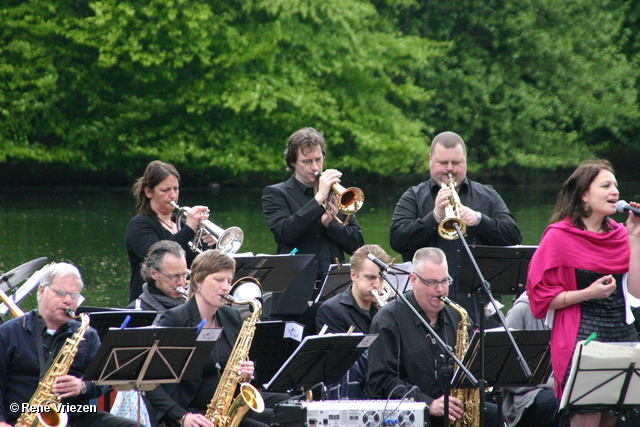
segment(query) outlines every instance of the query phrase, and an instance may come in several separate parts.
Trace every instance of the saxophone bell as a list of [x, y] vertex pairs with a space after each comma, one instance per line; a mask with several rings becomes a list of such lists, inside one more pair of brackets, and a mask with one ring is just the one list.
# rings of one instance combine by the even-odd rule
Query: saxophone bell
[[42, 411], [37, 414], [37, 418], [40, 424], [44, 427], [66, 427], [68, 423], [68, 414], [65, 412], [56, 412], [54, 403], [50, 403], [46, 405], [51, 409], [48, 411]]

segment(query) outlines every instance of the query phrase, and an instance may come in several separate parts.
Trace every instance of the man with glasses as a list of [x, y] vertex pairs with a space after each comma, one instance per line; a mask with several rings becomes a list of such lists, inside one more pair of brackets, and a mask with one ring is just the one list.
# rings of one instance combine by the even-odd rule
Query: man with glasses
[[160, 314], [185, 302], [186, 289], [189, 270], [187, 268], [186, 254], [183, 248], [176, 242], [168, 240], [162, 240], [153, 244], [150, 248], [147, 256], [141, 267], [141, 274], [145, 281], [142, 287], [144, 292], [135, 300], [129, 304], [127, 308], [156, 311]]
[[445, 217], [445, 208], [450, 202], [452, 191], [449, 186], [443, 186], [453, 178], [461, 206], [459, 210], [460, 219], [466, 224], [466, 240], [471, 245], [507, 246], [521, 244], [522, 236], [514, 218], [501, 197], [492, 187], [470, 180], [467, 176], [467, 154], [465, 142], [459, 135], [453, 132], [442, 132], [433, 138], [429, 155], [430, 179], [407, 190], [399, 200], [394, 211], [390, 233], [390, 243], [392, 248], [402, 254], [404, 261], [409, 261], [417, 249], [424, 247], [438, 247], [444, 251], [450, 264], [450, 273], [453, 279], [451, 298], [464, 307], [475, 322], [479, 323], [479, 314], [483, 311], [478, 309], [475, 295], [469, 295], [467, 290], [459, 282], [459, 270], [462, 257], [467, 257], [460, 239], [447, 240], [438, 233], [439, 225]]
[[[443, 352], [426, 327], [402, 300], [396, 299], [382, 307], [372, 321], [370, 333], [380, 335], [369, 347], [369, 367], [367, 381], [370, 397], [378, 399], [401, 399], [406, 396], [428, 403], [431, 426], [444, 426], [444, 407], [443, 360], [442, 356]], [[405, 295], [408, 301], [429, 324], [437, 335], [455, 352], [458, 325], [461, 319], [460, 314], [454, 309], [443, 304], [439, 297], [447, 297], [452, 280], [449, 274], [447, 260], [442, 249], [429, 247], [416, 250], [413, 259], [413, 271], [410, 276], [412, 290]], [[449, 409], [448, 416], [450, 423], [460, 418], [463, 414], [462, 403], [457, 397], [448, 396]], [[496, 405], [487, 402], [487, 413], [485, 426], [491, 427], [501, 426]]]
[[[303, 128], [290, 135], [284, 154], [288, 170], [294, 172], [293, 176], [287, 181], [266, 187], [262, 196], [263, 212], [267, 225], [275, 237], [278, 254], [288, 254], [296, 249], [299, 254], [316, 254], [314, 262], [317, 267], [317, 279], [320, 280], [330, 265], [337, 259], [342, 263], [345, 259], [344, 252], [351, 254], [365, 243], [355, 215], [351, 215], [349, 222], [344, 226], [334, 219], [335, 214], [342, 220], [346, 217], [338, 212], [335, 201], [331, 200], [324, 206], [333, 185], [339, 182], [342, 173], [334, 169], [328, 169], [323, 172], [323, 166], [326, 155], [326, 146], [323, 134], [312, 128]], [[318, 191], [314, 194], [316, 183]]]
[[[68, 338], [77, 332], [81, 322], [70, 319], [66, 309], [76, 310], [80, 301], [83, 284], [79, 271], [75, 266], [65, 263], [58, 263], [50, 266], [43, 272], [37, 292], [38, 308], [0, 325], [0, 427], [11, 427], [25, 410], [24, 404], [29, 403], [40, 382]], [[62, 404], [74, 410], [69, 412], [69, 427], [134, 427], [136, 423], [125, 418], [117, 417], [105, 412], [94, 411], [95, 407], [89, 406], [89, 400], [106, 393], [107, 387], [100, 387], [89, 381], [84, 381], [83, 376], [100, 345], [99, 337], [95, 329], [90, 328], [84, 335], [67, 375], [56, 377], [52, 391], [60, 396]]]

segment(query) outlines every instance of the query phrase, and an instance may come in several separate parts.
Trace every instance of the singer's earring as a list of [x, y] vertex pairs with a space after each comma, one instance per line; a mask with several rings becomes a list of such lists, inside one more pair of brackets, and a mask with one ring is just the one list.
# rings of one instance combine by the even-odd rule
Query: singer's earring
[[592, 215], [593, 211], [592, 207], [587, 203], [585, 201], [585, 205], [581, 213], [581, 216], [585, 218], [589, 218]]

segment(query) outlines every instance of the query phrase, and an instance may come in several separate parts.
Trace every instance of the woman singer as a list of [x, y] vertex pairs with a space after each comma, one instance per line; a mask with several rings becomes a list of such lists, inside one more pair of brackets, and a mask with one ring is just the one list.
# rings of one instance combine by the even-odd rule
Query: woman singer
[[[191, 272], [191, 285], [189, 291], [189, 300], [184, 304], [166, 311], [158, 321], [158, 326], [185, 327], [197, 327], [203, 319], [207, 321], [203, 328], [223, 328], [222, 333], [204, 365], [202, 375], [196, 380], [184, 380], [177, 384], [162, 384], [152, 391], [146, 394], [147, 404], [153, 425], [196, 427], [194, 426], [213, 427], [211, 421], [204, 416], [216, 390], [242, 326], [242, 319], [238, 309], [224, 305], [223, 295], [228, 295], [235, 272], [235, 260], [218, 249], [204, 251], [193, 260]], [[266, 409], [260, 414], [250, 410], [239, 425], [243, 427], [267, 427], [273, 411]], [[237, 368], [247, 382], [254, 378], [254, 363], [250, 361], [242, 361]], [[278, 401], [286, 399], [288, 395], [271, 393], [271, 397]], [[264, 402], [268, 407], [272, 402]]]
[[[539, 319], [552, 314], [551, 354], [556, 396], [560, 399], [568, 378], [572, 356], [577, 342], [586, 339], [593, 333], [597, 334], [596, 340], [601, 342], [638, 341], [629, 306], [629, 293], [636, 297], [640, 297], [640, 218], [629, 212], [626, 225], [615, 222], [608, 217], [616, 212], [616, 203], [620, 198], [612, 165], [606, 160], [590, 160], [580, 165], [566, 181], [559, 195], [551, 220], [531, 261], [528, 274], [527, 287], [532, 314]], [[562, 416], [565, 423], [569, 417], [571, 427], [612, 427], [617, 419], [604, 410], [568, 408]], [[631, 202], [635, 208], [640, 204]]]
[[[148, 164], [144, 173], [133, 186], [131, 191], [137, 201], [137, 215], [131, 219], [126, 232], [126, 245], [131, 271], [129, 302], [135, 301], [142, 292], [143, 279], [140, 268], [151, 246], [161, 240], [172, 240], [178, 242], [186, 252], [188, 265], [194, 259], [197, 254], [188, 244], [194, 237], [201, 220], [208, 219], [209, 209], [205, 206], [195, 206], [186, 211], [186, 222], [179, 227], [172, 215], [175, 208], [170, 202], [178, 203], [180, 175], [173, 165], [157, 160]], [[208, 244], [214, 241], [211, 237]]]

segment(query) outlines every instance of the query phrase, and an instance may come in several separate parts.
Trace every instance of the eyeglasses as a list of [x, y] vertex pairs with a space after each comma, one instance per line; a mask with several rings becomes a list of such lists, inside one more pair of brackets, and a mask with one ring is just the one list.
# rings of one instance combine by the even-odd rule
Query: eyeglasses
[[168, 275], [159, 270], [155, 270], [157, 271], [168, 279], [173, 282], [177, 282], [181, 280], [188, 280], [190, 275], [190, 272], [184, 273], [185, 274]]
[[52, 288], [50, 284], [45, 286], [48, 287], [54, 292], [61, 298], [65, 298], [68, 294], [70, 296], [72, 300], [78, 300], [82, 295], [79, 293], [70, 293], [66, 291]]
[[442, 285], [443, 287], [447, 287], [451, 285], [453, 283], [453, 279], [450, 276], [446, 279], [442, 281], [428, 281], [424, 279], [420, 276], [414, 272], [413, 274], [420, 279], [421, 282], [425, 285], [429, 287], [437, 287], [438, 285]]

